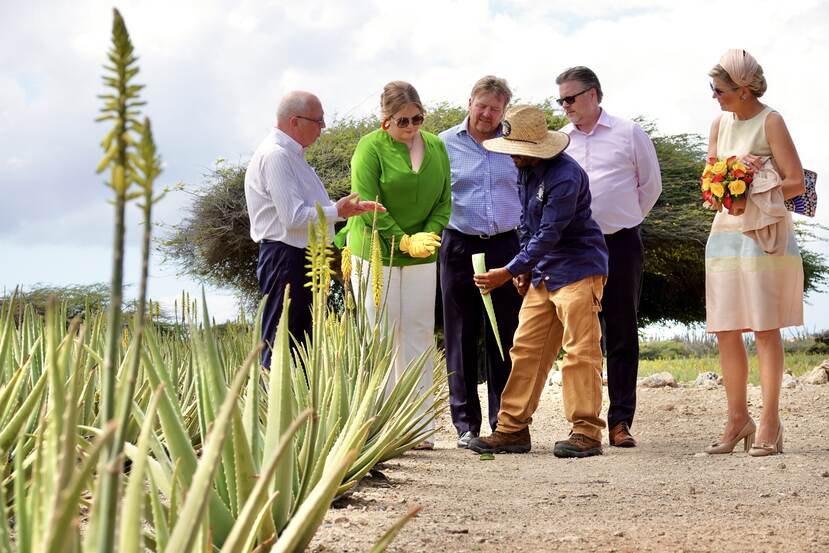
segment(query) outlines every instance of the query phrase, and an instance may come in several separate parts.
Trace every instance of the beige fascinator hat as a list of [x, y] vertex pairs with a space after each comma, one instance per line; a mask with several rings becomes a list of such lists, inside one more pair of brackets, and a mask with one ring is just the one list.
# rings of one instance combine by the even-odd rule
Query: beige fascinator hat
[[486, 140], [482, 144], [487, 150], [499, 153], [532, 157], [546, 159], [554, 157], [562, 152], [568, 146], [570, 139], [568, 134], [557, 131], [549, 131], [544, 113], [538, 108], [527, 105], [517, 105], [508, 110], [502, 123], [502, 137]]

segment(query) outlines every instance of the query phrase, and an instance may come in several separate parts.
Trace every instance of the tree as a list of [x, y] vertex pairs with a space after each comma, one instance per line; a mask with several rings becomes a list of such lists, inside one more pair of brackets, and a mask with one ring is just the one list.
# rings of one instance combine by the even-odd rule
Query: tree
[[[653, 124], [640, 120], [643, 127], [653, 140], [661, 166], [663, 189], [661, 197], [641, 228], [646, 256], [640, 316], [641, 324], [660, 322], [692, 323], [704, 320], [704, 250], [713, 214], [701, 208], [698, 183], [705, 157], [704, 139], [698, 135], [686, 134], [659, 136]], [[193, 192], [193, 202], [181, 223], [173, 226], [159, 248], [186, 273], [211, 284], [236, 289], [247, 306], [258, 303], [259, 291], [255, 273], [259, 247], [249, 238], [249, 224], [244, 195], [245, 166], [222, 163], [206, 176], [203, 186]], [[371, 116], [360, 119], [336, 120], [306, 152], [306, 157], [317, 172], [332, 198], [339, 199], [350, 191], [350, 160], [358, 139], [380, 125], [378, 117]], [[820, 227], [800, 224], [797, 228], [804, 265], [806, 292], [819, 290], [829, 277], [829, 271], [824, 256], [807, 249], [805, 245]], [[459, 123], [466, 114], [465, 108], [442, 103], [428, 109], [423, 129], [436, 133]], [[546, 112], [549, 128], [559, 129], [568, 121], [549, 98], [537, 106]]]

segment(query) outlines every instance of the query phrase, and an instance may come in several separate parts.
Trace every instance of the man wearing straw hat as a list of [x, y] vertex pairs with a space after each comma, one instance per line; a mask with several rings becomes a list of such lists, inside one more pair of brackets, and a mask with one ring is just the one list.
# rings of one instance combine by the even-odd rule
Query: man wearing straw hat
[[565, 415], [572, 427], [569, 438], [555, 443], [554, 454], [558, 457], [585, 457], [602, 454], [601, 435], [605, 424], [600, 416], [602, 397], [600, 330], [598, 316], [607, 269], [607, 251], [601, 229], [591, 217], [591, 198], [587, 175], [577, 162], [563, 152], [569, 142], [567, 134], [548, 130], [544, 113], [533, 106], [515, 106], [506, 113], [502, 137], [486, 140], [483, 144], [487, 150], [511, 155], [519, 173], [519, 191], [522, 203], [521, 250], [507, 265], [475, 276], [476, 284], [485, 294], [511, 280], [525, 297], [519, 315], [519, 322], [511, 350], [512, 370], [502, 395], [496, 430], [489, 436], [472, 440], [468, 448], [479, 453], [525, 453], [532, 449], [529, 428], [549, 371], [560, 349], [565, 350], [562, 366], [563, 399]]

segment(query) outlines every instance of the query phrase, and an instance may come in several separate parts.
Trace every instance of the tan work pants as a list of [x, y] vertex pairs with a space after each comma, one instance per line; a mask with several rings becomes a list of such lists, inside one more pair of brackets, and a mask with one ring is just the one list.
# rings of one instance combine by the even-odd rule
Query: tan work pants
[[501, 409], [498, 416], [498, 430], [504, 432], [517, 432], [527, 427], [531, 422], [545, 384], [547, 375], [561, 347], [565, 350], [562, 366], [563, 397], [565, 416], [572, 424], [572, 431], [599, 440], [606, 423], [600, 418], [602, 395], [600, 329], [598, 316], [605, 277], [591, 276], [549, 293], [542, 282], [537, 288], [530, 285], [519, 314], [519, 322], [511, 351], [512, 370], [501, 398]]

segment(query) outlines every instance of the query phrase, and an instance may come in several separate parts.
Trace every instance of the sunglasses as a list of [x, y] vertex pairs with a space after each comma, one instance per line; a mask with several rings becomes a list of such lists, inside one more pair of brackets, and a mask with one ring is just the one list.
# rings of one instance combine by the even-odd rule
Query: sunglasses
[[709, 86], [712, 91], [715, 95], [719, 97], [728, 92], [737, 90], [740, 88], [739, 86], [731, 88], [725, 91], [718, 88], [713, 85], [713, 83], [709, 83]]
[[299, 115], [295, 115], [296, 118], [316, 123], [321, 126], [325, 126], [325, 122], [324, 117], [319, 119], [311, 118]]
[[565, 102], [566, 103], [571, 106], [575, 101], [577, 97], [587, 92], [592, 89], [592, 87], [583, 90], [576, 94], [557, 99], [555, 100], [559, 106], [563, 106]]
[[409, 118], [410, 117], [401, 117], [394, 120], [398, 128], [405, 128], [409, 126], [410, 122], [414, 126], [419, 126], [423, 124], [425, 117], [422, 113]]

